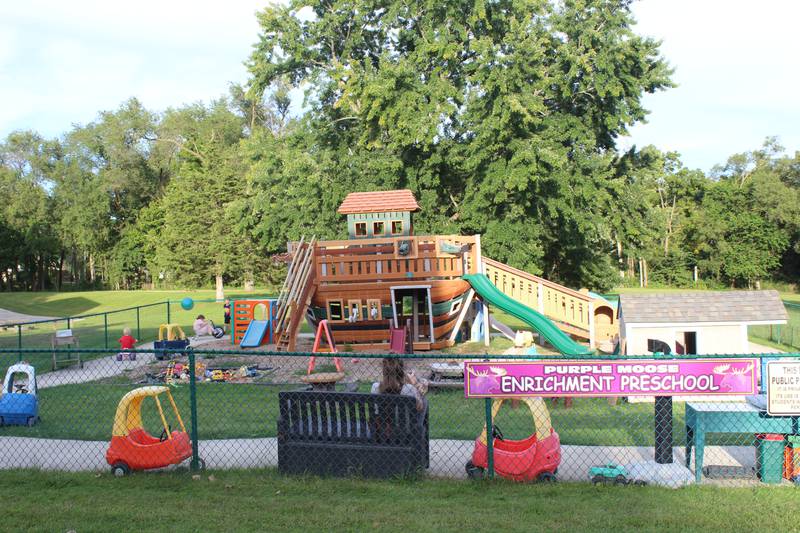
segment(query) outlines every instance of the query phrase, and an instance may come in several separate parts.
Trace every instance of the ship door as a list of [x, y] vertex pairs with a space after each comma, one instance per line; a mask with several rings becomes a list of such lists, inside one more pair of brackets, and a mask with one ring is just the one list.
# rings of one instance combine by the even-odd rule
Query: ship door
[[395, 322], [395, 327], [400, 327], [410, 321], [413, 343], [434, 343], [432, 321], [432, 304], [430, 296], [430, 287], [403, 287], [401, 288], [392, 288], [392, 297]]

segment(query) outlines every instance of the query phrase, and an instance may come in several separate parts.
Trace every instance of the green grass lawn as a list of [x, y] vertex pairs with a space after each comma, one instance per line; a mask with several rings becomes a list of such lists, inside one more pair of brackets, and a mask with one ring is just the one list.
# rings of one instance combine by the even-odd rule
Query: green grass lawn
[[677, 490], [653, 487], [597, 486], [586, 484], [529, 485], [496, 481], [474, 482], [435, 480], [402, 481], [398, 480], [326, 479], [310, 477], [284, 477], [272, 470], [207, 472], [196, 480], [188, 473], [137, 474], [121, 480], [108, 474], [19, 471], [4, 472], [0, 495], [3, 506], [3, 530], [12, 531], [202, 531], [378, 531], [397, 532], [485, 531], [494, 533], [509, 531], [732, 531], [797, 531], [796, 490], [789, 488], [737, 488], [693, 487]]
[[[137, 385], [89, 383], [48, 388], [40, 391], [40, 410], [41, 422], [32, 428], [13, 426], [0, 428], [0, 436], [20, 436], [88, 440], [109, 440], [116, 405], [122, 396]], [[197, 389], [199, 439], [275, 437], [278, 412], [278, 391], [296, 389], [298, 385], [199, 383]], [[560, 435], [563, 444], [585, 445], [652, 446], [654, 441], [653, 403], [609, 405], [605, 399], [576, 398], [571, 408], [547, 402], [553, 426]], [[429, 406], [430, 436], [434, 439], [474, 440], [481, 431], [484, 423], [485, 408], [483, 400], [465, 399], [460, 389], [428, 393]], [[508, 438], [517, 439], [528, 437], [535, 429], [529, 410], [523, 405], [514, 409], [507, 403], [494, 420]], [[189, 385], [173, 386], [172, 393], [188, 428], [189, 422]], [[685, 436], [683, 402], [675, 402], [673, 432], [675, 445], [683, 445]], [[152, 400], [147, 399], [143, 409], [146, 427], [154, 434], [160, 434], [162, 427]], [[711, 444], [752, 445], [752, 435], [713, 435], [707, 440]], [[362, 383], [360, 390], [367, 393], [370, 385]], [[176, 421], [170, 418], [169, 423], [177, 427]]]
[[[55, 330], [71, 328], [79, 340], [81, 348], [109, 349], [109, 353], [115, 353], [118, 346], [117, 340], [122, 334], [123, 328], [130, 327], [135, 337], [142, 342], [150, 342], [156, 339], [159, 325], [168, 321], [166, 300], [172, 301], [169, 307], [169, 322], [181, 324], [187, 335], [191, 335], [191, 326], [197, 315], [202, 314], [219, 324], [223, 323], [223, 302], [197, 302], [190, 311], [183, 310], [178, 302], [188, 296], [195, 300], [214, 299], [214, 290], [200, 291], [109, 291], [12, 293], [0, 293], [0, 308], [40, 316], [62, 317], [102, 313], [139, 306], [146, 306], [137, 311], [133, 309], [111, 313], [105, 316], [95, 316], [67, 321], [63, 320], [22, 327], [22, 348], [49, 348]], [[12, 350], [18, 347], [18, 328], [0, 328], [0, 350]], [[25, 358], [41, 372], [49, 371], [51, 358], [49, 353], [26, 354]], [[0, 354], [0, 371], [4, 372], [7, 365], [16, 361], [17, 354]], [[242, 291], [230, 291], [225, 294], [233, 299], [260, 296], [265, 292], [246, 293]], [[94, 355], [86, 354], [84, 358], [89, 359], [107, 354]]]

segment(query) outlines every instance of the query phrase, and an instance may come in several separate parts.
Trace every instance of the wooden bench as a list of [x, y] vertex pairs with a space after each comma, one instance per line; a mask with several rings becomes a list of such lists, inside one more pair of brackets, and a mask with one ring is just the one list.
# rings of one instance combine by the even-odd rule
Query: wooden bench
[[380, 477], [403, 475], [427, 468], [429, 463], [428, 407], [422, 412], [417, 411], [415, 398], [401, 395], [311, 391], [288, 391], [279, 393], [278, 446], [278, 458], [279, 470], [284, 473], [310, 473], [322, 475]]

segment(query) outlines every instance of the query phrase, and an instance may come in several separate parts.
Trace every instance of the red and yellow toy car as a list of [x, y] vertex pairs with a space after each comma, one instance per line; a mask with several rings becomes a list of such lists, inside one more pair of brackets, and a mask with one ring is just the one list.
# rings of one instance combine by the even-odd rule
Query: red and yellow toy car
[[[561, 460], [561, 449], [559, 436], [552, 427], [549, 412], [542, 398], [524, 398], [523, 401], [529, 408], [535, 424], [535, 433], [522, 440], [507, 440], [495, 424], [493, 430], [494, 469], [497, 474], [505, 478], [517, 481], [555, 481], [557, 470]], [[482, 434], [476, 439], [471, 461], [466, 464], [466, 470], [469, 478], [481, 478], [488, 466], [487, 430], [485, 424]], [[492, 407], [492, 419], [496, 416], [505, 399], [494, 399]]]
[[[168, 388], [163, 386], [147, 386], [132, 390], [124, 395], [117, 407], [110, 444], [106, 454], [106, 460], [112, 468], [112, 473], [117, 476], [123, 476], [134, 470], [145, 470], [159, 468], [180, 463], [192, 456], [191, 442], [174, 400]], [[161, 435], [157, 438], [148, 433], [143, 426], [141, 410], [144, 399], [152, 396], [157, 407], [163, 427]], [[181, 429], [172, 432], [168, 424], [159, 398], [162, 394], [167, 397]]]

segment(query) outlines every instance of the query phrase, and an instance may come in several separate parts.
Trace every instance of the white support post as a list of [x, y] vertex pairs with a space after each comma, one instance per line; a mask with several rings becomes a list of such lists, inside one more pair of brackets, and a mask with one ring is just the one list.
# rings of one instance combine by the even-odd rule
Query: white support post
[[545, 314], [544, 299], [544, 289], [542, 281], [537, 281], [537, 297], [538, 309], [539, 313], [543, 315]]
[[459, 315], [453, 328], [450, 334], [448, 341], [451, 342], [455, 342], [458, 333], [466, 316], [469, 311], [471, 304], [475, 294], [474, 289], [470, 288], [466, 297], [463, 301], [462, 306], [459, 312]]
[[482, 302], [483, 308], [483, 313], [484, 335], [484, 345], [488, 348], [490, 345], [490, 329], [489, 310], [489, 306], [484, 302]]
[[481, 237], [480, 233], [475, 235], [476, 256], [476, 260], [477, 264], [475, 266], [477, 273], [484, 274], [485, 270], [483, 263], [482, 253], [481, 246]]

